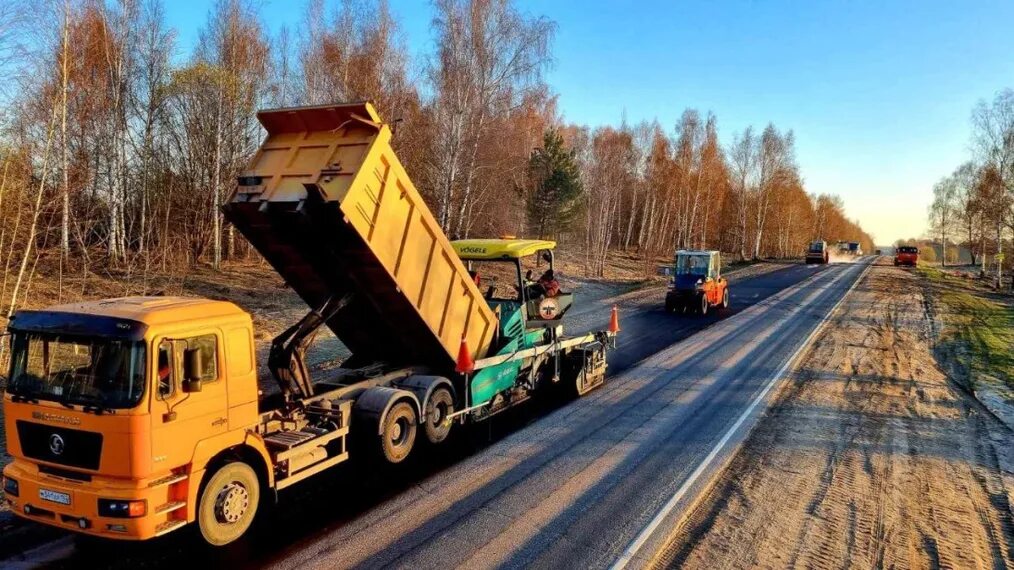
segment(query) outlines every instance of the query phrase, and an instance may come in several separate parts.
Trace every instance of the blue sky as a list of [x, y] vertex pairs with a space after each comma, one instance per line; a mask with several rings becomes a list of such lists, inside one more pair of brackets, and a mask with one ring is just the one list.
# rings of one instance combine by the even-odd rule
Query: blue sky
[[[750, 124], [761, 127], [769, 121], [796, 134], [798, 160], [809, 192], [838, 194], [844, 199], [847, 211], [882, 243], [923, 234], [931, 185], [969, 158], [970, 112], [977, 101], [1014, 84], [1014, 2], [994, 1], [828, 2], [732, 1], [728, 2], [521, 0], [522, 11], [546, 16], [558, 23], [553, 65], [547, 79], [559, 96], [560, 108], [568, 121], [594, 125], [619, 122], [624, 113], [630, 122], [656, 118], [669, 129], [687, 106], [715, 112], [724, 141]], [[432, 48], [430, 3], [420, 0], [389, 0], [401, 23], [411, 52], [420, 58]], [[187, 54], [212, 2], [180, 1], [166, 3], [169, 24], [178, 29], [181, 51]], [[286, 23], [296, 31], [305, 5], [301, 0], [262, 0], [263, 21], [272, 29]]]

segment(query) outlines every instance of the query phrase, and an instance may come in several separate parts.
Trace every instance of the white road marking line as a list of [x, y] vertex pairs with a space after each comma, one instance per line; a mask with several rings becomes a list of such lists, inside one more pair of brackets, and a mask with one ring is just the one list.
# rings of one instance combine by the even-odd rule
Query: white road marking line
[[657, 529], [700, 477], [757, 407], [765, 398], [771, 389], [802, 353], [813, 341], [844, 301], [863, 279], [873, 263], [867, 265], [849, 288], [821, 320], [804, 341], [777, 372], [772, 377], [761, 392], [751, 403], [708, 454], [649, 523], [630, 544], [610, 568], [614, 570], [624, 570], [644, 545], [654, 534]]

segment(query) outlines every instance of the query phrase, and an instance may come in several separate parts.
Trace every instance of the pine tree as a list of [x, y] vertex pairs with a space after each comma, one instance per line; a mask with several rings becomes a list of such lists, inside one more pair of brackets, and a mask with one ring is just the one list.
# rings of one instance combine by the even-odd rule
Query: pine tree
[[583, 192], [579, 169], [574, 151], [566, 148], [561, 133], [555, 129], [545, 131], [542, 148], [535, 149], [528, 162], [529, 184], [526, 195], [526, 210], [530, 229], [539, 237], [553, 237], [570, 229], [578, 218], [580, 211]]

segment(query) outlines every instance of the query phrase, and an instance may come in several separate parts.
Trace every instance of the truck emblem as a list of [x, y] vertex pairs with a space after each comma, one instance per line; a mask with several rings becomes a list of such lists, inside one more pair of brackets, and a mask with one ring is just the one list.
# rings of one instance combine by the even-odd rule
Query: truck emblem
[[63, 438], [58, 434], [52, 434], [49, 440], [49, 449], [53, 455], [61, 455], [64, 451], [65, 447], [65, 443]]

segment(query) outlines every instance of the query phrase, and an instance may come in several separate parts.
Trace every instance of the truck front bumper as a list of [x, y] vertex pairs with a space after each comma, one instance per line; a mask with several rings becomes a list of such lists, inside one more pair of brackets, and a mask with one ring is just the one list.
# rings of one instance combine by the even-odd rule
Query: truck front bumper
[[[6, 495], [6, 499], [15, 515], [28, 520], [68, 530], [96, 536], [125, 540], [144, 540], [160, 535], [160, 529], [166, 528], [167, 512], [156, 512], [160, 506], [167, 503], [167, 488], [159, 486], [150, 487], [138, 485], [139, 481], [101, 479], [97, 477], [79, 481], [41, 473], [36, 465], [18, 458], [3, 469], [4, 476], [17, 482], [17, 496]], [[102, 516], [99, 512], [99, 499], [123, 501], [145, 501], [145, 513], [141, 516], [129, 518]]]

